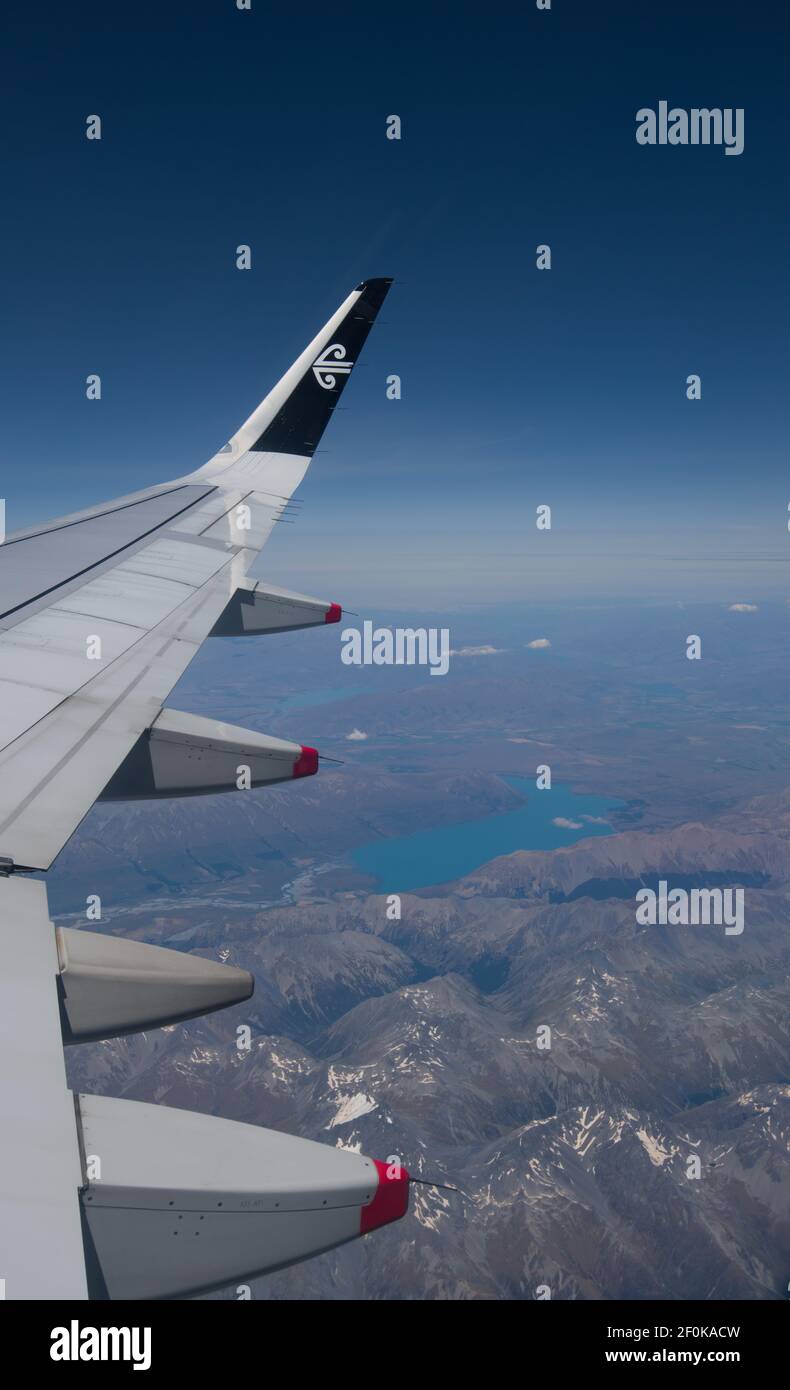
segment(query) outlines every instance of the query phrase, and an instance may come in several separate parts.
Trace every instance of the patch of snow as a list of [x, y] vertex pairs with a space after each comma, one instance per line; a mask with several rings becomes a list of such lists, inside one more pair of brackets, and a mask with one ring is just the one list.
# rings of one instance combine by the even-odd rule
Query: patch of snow
[[651, 1162], [655, 1166], [661, 1167], [673, 1156], [671, 1151], [663, 1147], [659, 1140], [648, 1134], [645, 1129], [638, 1129], [636, 1133], [646, 1152]]
[[378, 1107], [378, 1103], [363, 1092], [357, 1092], [356, 1094], [339, 1098], [336, 1114], [324, 1128], [329, 1129], [349, 1122], [369, 1113]]

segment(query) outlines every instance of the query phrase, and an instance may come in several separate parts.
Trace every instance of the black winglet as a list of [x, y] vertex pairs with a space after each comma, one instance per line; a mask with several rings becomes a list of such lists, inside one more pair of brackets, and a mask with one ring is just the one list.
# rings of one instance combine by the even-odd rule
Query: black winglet
[[382, 277], [363, 281], [355, 290], [359, 296], [326, 336], [325, 340], [270, 423], [251, 447], [252, 452], [275, 452], [307, 456], [313, 454], [327, 425], [392, 282], [392, 278]]

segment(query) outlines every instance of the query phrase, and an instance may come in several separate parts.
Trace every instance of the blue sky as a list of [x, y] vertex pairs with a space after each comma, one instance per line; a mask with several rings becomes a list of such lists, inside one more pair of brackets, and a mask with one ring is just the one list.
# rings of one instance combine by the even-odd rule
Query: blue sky
[[[11, 72], [3, 91], [2, 420], [0, 477], [11, 529], [196, 468], [225, 440], [353, 285], [366, 275], [394, 275], [394, 289], [303, 488], [299, 525], [279, 529], [265, 555], [270, 577], [348, 601], [461, 605], [473, 600], [655, 595], [735, 601], [790, 594], [787, 441], [787, 18], [734, 3], [639, 5], [556, 0], [550, 13], [530, 5], [305, 5], [237, 11], [233, 0], [111, 6], [90, 1], [76, 10], [46, 2], [7, 20]], [[743, 106], [745, 153], [727, 158], [721, 148], [642, 148], [635, 143], [635, 111], [664, 99], [678, 106]], [[537, 504], [553, 505], [552, 535], [534, 531]], [[103, 401], [85, 401], [87, 373], [102, 374]], [[102, 115], [103, 141], [84, 140], [85, 116]], [[535, 247], [552, 245], [552, 272], [535, 270]], [[235, 270], [237, 244], [252, 245], [253, 270]], [[386, 401], [385, 377], [402, 375], [403, 400]], [[702, 375], [703, 400], [686, 401], [685, 377]], [[402, 141], [384, 138], [388, 114], [402, 116]]]

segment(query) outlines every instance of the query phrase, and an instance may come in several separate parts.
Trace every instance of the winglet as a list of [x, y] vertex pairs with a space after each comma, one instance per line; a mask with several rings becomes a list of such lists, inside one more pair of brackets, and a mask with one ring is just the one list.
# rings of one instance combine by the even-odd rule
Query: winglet
[[367, 279], [356, 287], [295, 362], [211, 464], [226, 463], [248, 451], [255, 453], [270, 452], [310, 458], [317, 447], [392, 282], [390, 277]]

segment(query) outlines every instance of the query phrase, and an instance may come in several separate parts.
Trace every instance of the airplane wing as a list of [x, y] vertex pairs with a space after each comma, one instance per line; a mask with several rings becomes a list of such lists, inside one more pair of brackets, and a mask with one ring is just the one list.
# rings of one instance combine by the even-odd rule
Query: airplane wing
[[[253, 980], [243, 971], [157, 948], [85, 931], [55, 930], [48, 917], [45, 883], [26, 875], [47, 870], [95, 801], [243, 790], [315, 773], [316, 750], [164, 707], [167, 697], [206, 637], [280, 632], [340, 620], [339, 605], [253, 581], [246, 574], [302, 479], [392, 282], [372, 278], [356, 288], [224, 448], [193, 474], [11, 536], [0, 547], [0, 1082], [0, 1275], [7, 1298], [158, 1297], [204, 1290], [304, 1258], [404, 1214], [409, 1176], [365, 1158], [248, 1126], [100, 1097], [73, 1097], [66, 1088], [63, 1045], [110, 1037], [194, 1016], [250, 997]], [[201, 1235], [200, 1258], [176, 1238], [180, 1225]]]

